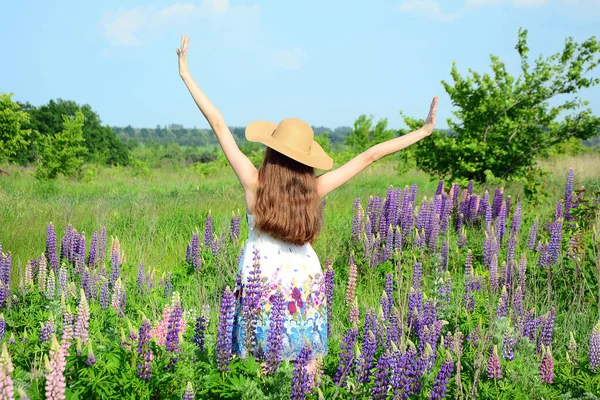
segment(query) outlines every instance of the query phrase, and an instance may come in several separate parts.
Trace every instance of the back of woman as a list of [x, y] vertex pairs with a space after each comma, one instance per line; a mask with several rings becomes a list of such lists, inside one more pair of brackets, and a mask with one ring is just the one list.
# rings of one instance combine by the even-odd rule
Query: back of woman
[[327, 355], [327, 311], [323, 272], [320, 261], [312, 246], [320, 231], [322, 221], [319, 205], [322, 198], [351, 179], [378, 159], [398, 151], [430, 135], [433, 130], [437, 108], [437, 96], [433, 99], [425, 124], [418, 130], [373, 146], [337, 169], [316, 177], [313, 169], [330, 170], [334, 162], [314, 139], [314, 132], [306, 122], [293, 118], [284, 119], [279, 124], [263, 121], [255, 121], [246, 127], [246, 139], [267, 145], [263, 166], [258, 170], [240, 150], [218, 109], [213, 105], [191, 76], [187, 64], [187, 52], [188, 38], [182, 36], [182, 46], [177, 51], [179, 62], [179, 72], [194, 100], [212, 128], [245, 193], [249, 234], [239, 263], [234, 295], [236, 300], [233, 333], [233, 352], [240, 357], [247, 357], [249, 353], [267, 360], [267, 368], [276, 368], [280, 359], [297, 360], [302, 349], [309, 346], [311, 359], [307, 366], [311, 374], [315, 373], [316, 359]]

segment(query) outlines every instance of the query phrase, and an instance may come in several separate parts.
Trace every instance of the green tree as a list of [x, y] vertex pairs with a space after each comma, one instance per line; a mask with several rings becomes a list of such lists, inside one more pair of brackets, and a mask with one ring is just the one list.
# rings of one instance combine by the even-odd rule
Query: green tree
[[5, 162], [13, 162], [18, 160], [18, 156], [27, 149], [31, 139], [32, 134], [32, 130], [25, 127], [29, 125], [29, 115], [24, 111], [22, 111], [20, 105], [12, 101], [13, 94], [8, 94], [0, 93], [0, 163]]
[[103, 126], [99, 115], [87, 104], [80, 106], [74, 101], [59, 99], [57, 100], [50, 100], [48, 104], [37, 108], [33, 107], [29, 110], [31, 117], [32, 128], [37, 131], [43, 136], [47, 136], [51, 137], [62, 131], [63, 127], [63, 116], [67, 116], [74, 117], [78, 111], [82, 112], [85, 120], [83, 128], [84, 145], [88, 150], [86, 154], [86, 161], [93, 162], [101, 162], [114, 165], [120, 164], [125, 166], [129, 161], [129, 153], [127, 148], [123, 142], [118, 139], [114, 131], [109, 126]]
[[37, 179], [55, 179], [59, 173], [70, 177], [75, 175], [79, 170], [84, 161], [87, 150], [83, 145], [85, 141], [83, 136], [84, 116], [83, 111], [77, 110], [75, 117], [63, 116], [63, 130], [54, 136], [45, 136], [43, 140], [41, 161], [36, 172]]
[[353, 152], [361, 152], [376, 144], [393, 138], [395, 135], [394, 131], [387, 129], [387, 119], [381, 119], [373, 129], [373, 116], [368, 117], [363, 114], [358, 117], [348, 135], [345, 142]]
[[[587, 139], [597, 134], [600, 122], [587, 107], [588, 102], [576, 98], [577, 90], [597, 85], [600, 79], [588, 76], [599, 64], [600, 42], [593, 37], [578, 45], [571, 37], [566, 39], [563, 51], [546, 58], [539, 57], [532, 68], [529, 63], [527, 41], [527, 30], [520, 29], [516, 48], [521, 58], [521, 75], [516, 79], [507, 72], [505, 65], [495, 56], [491, 56], [492, 74], [481, 74], [469, 69], [469, 77], [460, 76], [454, 63], [451, 72], [454, 83], [441, 82], [457, 110], [453, 113], [457, 120], [448, 119], [452, 134], [435, 132], [429, 139], [419, 142], [416, 148], [417, 165], [425, 171], [454, 180], [473, 179], [480, 182], [491, 176], [505, 179], [523, 177], [528, 175], [535, 176], [536, 161], [554, 146], [572, 138]], [[420, 127], [422, 122], [406, 117], [405, 122], [412, 128]], [[570, 95], [571, 99], [558, 98], [562, 95]]]

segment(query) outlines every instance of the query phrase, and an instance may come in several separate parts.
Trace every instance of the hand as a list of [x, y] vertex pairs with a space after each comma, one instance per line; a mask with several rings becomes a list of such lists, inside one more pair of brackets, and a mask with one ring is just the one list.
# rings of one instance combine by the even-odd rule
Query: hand
[[181, 47], [176, 49], [176, 54], [178, 55], [179, 71], [181, 76], [186, 73], [188, 73], [187, 56], [187, 50], [189, 39], [190, 38], [183, 35], [181, 37]]
[[430, 108], [429, 113], [423, 126], [421, 129], [425, 132], [426, 136], [430, 136], [433, 131], [434, 127], [436, 123], [436, 117], [438, 101], [438, 97], [436, 96], [435, 96], [432, 101]]

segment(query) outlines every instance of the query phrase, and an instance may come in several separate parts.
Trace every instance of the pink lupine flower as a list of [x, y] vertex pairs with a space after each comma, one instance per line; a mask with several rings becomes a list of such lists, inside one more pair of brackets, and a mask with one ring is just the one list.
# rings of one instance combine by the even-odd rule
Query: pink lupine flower
[[13, 382], [11, 376], [14, 369], [9, 353], [8, 354], [6, 343], [2, 343], [2, 353], [0, 359], [0, 400], [6, 400], [14, 398], [14, 389]]
[[353, 300], [354, 298], [356, 286], [357, 268], [356, 264], [352, 263], [349, 268], [349, 274], [347, 287], [346, 294], [346, 305], [349, 306]]
[[82, 344], [87, 344], [88, 338], [88, 333], [90, 314], [89, 304], [85, 295], [84, 289], [80, 289], [80, 299], [78, 307], [78, 312], [77, 319], [75, 327], [75, 333], [74, 337], [81, 339]]
[[65, 356], [65, 352], [59, 345], [55, 335], [53, 333], [52, 340], [52, 346], [50, 352], [50, 358], [47, 359], [49, 372], [46, 376], [46, 384], [45, 388], [46, 392], [46, 399], [51, 400], [65, 400], [65, 390], [66, 384], [64, 375], [64, 371], [66, 363]]

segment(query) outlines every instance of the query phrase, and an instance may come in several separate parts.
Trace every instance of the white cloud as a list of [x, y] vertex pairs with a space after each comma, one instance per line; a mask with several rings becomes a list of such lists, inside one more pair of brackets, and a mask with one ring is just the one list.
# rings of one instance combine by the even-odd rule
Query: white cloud
[[440, 21], [452, 21], [460, 14], [457, 12], [451, 13], [443, 12], [438, 1], [436, 0], [405, 0], [398, 6], [401, 13], [421, 15], [429, 19]]
[[305, 56], [305, 52], [300, 48], [288, 48], [279, 50], [273, 53], [273, 63], [275, 67], [288, 70], [296, 70], [302, 68], [304, 62]]
[[[145, 38], [148, 34], [165, 26], [183, 23], [192, 19], [214, 20], [220, 24], [226, 26], [232, 21], [216, 21], [225, 17], [234, 20], [236, 26], [242, 26], [246, 28], [251, 24], [247, 20], [257, 21], [259, 5], [243, 6], [230, 6], [229, 0], [204, 0], [200, 6], [193, 3], [177, 3], [161, 8], [146, 6], [129, 9], [110, 10], [105, 13], [101, 21], [102, 26], [106, 40], [113, 46], [135, 46], [143, 44]], [[236, 36], [241, 30], [237, 28], [232, 30]]]

